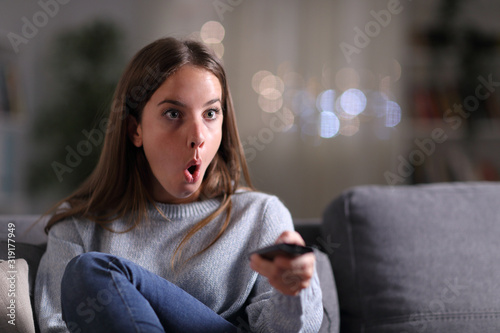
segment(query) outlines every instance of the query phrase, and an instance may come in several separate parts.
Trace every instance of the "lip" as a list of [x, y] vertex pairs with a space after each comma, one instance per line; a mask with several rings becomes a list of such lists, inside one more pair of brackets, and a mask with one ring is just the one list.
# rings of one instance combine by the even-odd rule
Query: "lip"
[[[199, 158], [198, 160], [194, 159], [188, 163], [184, 169], [184, 175], [186, 182], [191, 184], [195, 183], [199, 180], [201, 173], [201, 166], [202, 162]], [[191, 174], [188, 169], [192, 167], [195, 166], [195, 171]]]

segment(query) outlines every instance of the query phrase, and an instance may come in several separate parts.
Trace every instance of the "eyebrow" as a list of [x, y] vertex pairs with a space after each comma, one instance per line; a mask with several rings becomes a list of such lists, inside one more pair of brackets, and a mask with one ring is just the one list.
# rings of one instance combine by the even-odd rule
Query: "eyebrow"
[[[167, 99], [160, 102], [159, 102], [157, 106], [167, 103], [175, 105], [182, 107], [186, 107], [186, 105], [185, 104], [181, 102], [176, 100], [171, 100]], [[221, 98], [214, 98], [205, 103], [203, 106], [204, 107], [208, 106], [217, 102], [221, 102], [220, 99]]]

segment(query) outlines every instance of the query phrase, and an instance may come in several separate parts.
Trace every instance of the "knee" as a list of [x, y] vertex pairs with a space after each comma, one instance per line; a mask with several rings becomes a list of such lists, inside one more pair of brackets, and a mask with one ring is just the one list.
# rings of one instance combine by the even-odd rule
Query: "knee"
[[87, 252], [79, 255], [73, 258], [67, 265], [64, 272], [62, 279], [62, 286], [69, 284], [74, 288], [75, 284], [79, 281], [83, 282], [88, 281], [87, 277], [94, 274], [98, 270], [106, 267], [108, 261], [107, 254], [96, 252]]
[[69, 273], [74, 272], [83, 273], [87, 272], [95, 267], [103, 264], [106, 260], [106, 254], [97, 252], [88, 252], [79, 255], [70, 260], [65, 269], [65, 273]]
[[84, 310], [89, 306], [93, 306], [93, 309], [100, 309], [111, 302], [113, 286], [111, 280], [108, 278], [106, 273], [109, 261], [114, 257], [108, 254], [95, 252], [89, 252], [77, 256], [70, 261], [67, 265], [64, 272], [61, 283], [61, 303], [63, 319], [73, 321], [77, 320], [75, 316], [82, 316], [82, 313], [89, 313]]

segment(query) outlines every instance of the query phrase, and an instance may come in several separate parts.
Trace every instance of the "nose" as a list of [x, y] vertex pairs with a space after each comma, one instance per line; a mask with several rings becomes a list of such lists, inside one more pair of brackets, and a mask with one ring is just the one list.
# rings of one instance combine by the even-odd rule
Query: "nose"
[[190, 127], [190, 129], [188, 137], [188, 146], [191, 148], [202, 148], [204, 145], [205, 141], [205, 137], [203, 131], [203, 125], [198, 122], [194, 122]]

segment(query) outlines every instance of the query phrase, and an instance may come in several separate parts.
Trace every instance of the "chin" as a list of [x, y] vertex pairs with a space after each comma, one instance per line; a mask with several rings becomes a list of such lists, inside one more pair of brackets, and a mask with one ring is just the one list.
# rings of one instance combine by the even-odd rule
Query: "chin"
[[178, 200], [190, 202], [188, 201], [195, 201], [197, 200], [200, 193], [200, 186], [189, 186], [189, 188], [188, 189], [184, 189], [184, 191], [179, 191], [177, 195], [174, 197]]
[[197, 200], [199, 195], [201, 186], [201, 182], [192, 183], [178, 182], [177, 184], [173, 184], [168, 182], [157, 181], [153, 183], [152, 190], [152, 195], [155, 201], [166, 203], [187, 203], [192, 202]]

